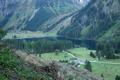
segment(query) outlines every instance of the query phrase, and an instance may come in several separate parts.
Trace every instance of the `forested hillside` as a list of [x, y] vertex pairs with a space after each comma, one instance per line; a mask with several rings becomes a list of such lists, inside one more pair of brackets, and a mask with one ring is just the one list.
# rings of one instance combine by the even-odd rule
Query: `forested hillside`
[[[108, 35], [109, 37], [114, 35], [115, 36], [115, 35], [120, 36], [116, 34], [119, 34], [120, 30], [119, 28], [120, 28], [119, 24], [120, 16], [120, 1], [118, 0], [91, 0], [91, 1], [86, 7], [79, 11], [79, 13], [75, 15], [72, 19], [71, 24], [70, 26], [64, 29], [60, 29], [62, 30], [57, 34], [64, 35], [70, 37], [80, 38], [89, 39], [98, 39], [103, 36], [105, 37], [104, 35], [106, 34], [106, 38]], [[112, 33], [113, 35], [111, 35]]]

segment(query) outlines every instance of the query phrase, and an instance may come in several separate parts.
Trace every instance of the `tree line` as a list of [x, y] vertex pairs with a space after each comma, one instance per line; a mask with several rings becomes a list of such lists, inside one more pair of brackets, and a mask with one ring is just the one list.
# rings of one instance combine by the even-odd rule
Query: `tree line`
[[7, 39], [6, 44], [9, 44], [10, 47], [14, 49], [19, 49], [24, 50], [35, 53], [41, 53], [39, 54], [44, 53], [53, 52], [57, 51], [61, 51], [67, 49], [69, 49], [73, 47], [73, 43], [71, 41], [67, 40], [55, 40], [43, 39], [39, 39], [41, 40], [34, 41], [20, 40], [8, 40]]
[[120, 40], [105, 40], [103, 41], [99, 41], [97, 44], [96, 50], [96, 54], [99, 60], [100, 58], [113, 59], [120, 58]]

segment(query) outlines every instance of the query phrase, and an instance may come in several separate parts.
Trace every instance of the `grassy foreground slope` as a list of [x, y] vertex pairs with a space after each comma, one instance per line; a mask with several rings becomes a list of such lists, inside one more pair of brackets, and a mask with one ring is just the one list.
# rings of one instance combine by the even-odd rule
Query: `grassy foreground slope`
[[2, 51], [0, 51], [0, 80], [51, 80], [51, 79], [47, 74], [37, 73], [34, 69], [33, 71], [33, 67], [26, 65], [28, 64], [23, 63], [23, 61], [19, 60], [17, 56], [16, 58], [16, 56], [12, 54], [13, 53], [8, 50], [10, 49], [6, 49]]

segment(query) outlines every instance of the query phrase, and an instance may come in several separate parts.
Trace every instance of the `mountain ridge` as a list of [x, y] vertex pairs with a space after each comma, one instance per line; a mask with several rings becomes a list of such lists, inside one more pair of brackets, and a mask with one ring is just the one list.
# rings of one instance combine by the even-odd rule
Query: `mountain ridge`
[[[113, 1], [115, 0], [107, 0], [103, 1], [91, 0], [92, 1], [86, 0], [85, 3], [86, 1], [86, 6], [83, 7], [76, 10], [77, 9], [70, 11], [64, 6], [66, 6], [71, 8], [70, 5], [72, 2], [72, 1], [70, 2], [68, 0], [64, 1], [67, 2], [67, 3], [61, 3], [59, 4], [59, 0], [55, 1], [57, 2], [46, 0], [49, 2], [43, 1], [43, 2], [44, 4], [38, 2], [37, 5], [37, 9], [36, 6], [36, 1], [33, 2], [32, 0], [29, 1], [29, 3], [24, 1], [25, 2], [21, 3], [22, 5], [24, 4], [28, 6], [28, 10], [30, 5], [31, 6], [30, 13], [22, 11], [26, 15], [21, 14], [21, 18], [20, 16], [18, 17], [13, 16], [13, 17], [7, 20], [8, 21], [6, 25], [2, 27], [4, 28], [3, 29], [10, 31], [13, 30], [13, 32], [15, 31], [19, 32], [24, 31], [31, 31], [35, 32], [38, 31], [43, 34], [48, 35], [58, 35], [66, 37], [78, 38], [85, 39], [95, 39], [97, 40], [105, 37], [104, 35], [108, 33], [112, 27], [115, 28], [117, 28], [113, 26], [116, 25], [118, 21], [119, 23], [120, 17], [120, 9], [119, 11], [120, 6], [120, 2], [119, 0]], [[57, 8], [60, 8], [61, 7], [54, 7], [59, 5], [57, 5], [57, 4], [65, 7], [65, 10], [61, 8], [62, 11], [67, 10], [68, 12], [66, 13], [63, 12], [63, 13]], [[58, 15], [57, 13], [51, 12], [51, 8], [57, 10], [53, 10], [58, 12], [60, 11], [61, 13]], [[117, 30], [112, 33], [116, 35], [119, 34], [119, 28]], [[44, 16], [43, 20], [40, 16]], [[75, 3], [73, 7], [75, 8], [76, 5]], [[52, 4], [54, 4], [53, 6], [49, 6]], [[38, 1], [42, 1], [43, 0], [36, 0]], [[68, 2], [70, 3], [68, 6], [68, 3]], [[41, 13], [45, 13], [43, 14], [41, 15]], [[74, 3], [75, 0], [73, 0]], [[45, 15], [47, 17], [44, 17]], [[109, 37], [111, 36], [109, 35], [108, 35]], [[22, 9], [24, 8], [19, 8]], [[117, 34], [115, 33], [118, 32]], [[19, 6], [21, 6], [20, 4]], [[119, 25], [117, 26], [119, 27]], [[112, 35], [111, 37], [113, 37]], [[40, 10], [42, 11], [39, 11]], [[49, 12], [46, 12], [47, 11]]]
[[[3, 16], [3, 20], [1, 17], [0, 22], [0, 27], [1, 27], [5, 30], [28, 30], [35, 31], [39, 28], [40, 28], [42, 24], [46, 22], [48, 20], [52, 18], [54, 18], [60, 15], [62, 15], [74, 12], [74, 11], [78, 10], [88, 2], [88, 0], [85, 0], [81, 5], [81, 0], [67, 0], [63, 1], [57, 0], [29, 0], [30, 1], [26, 0], [21, 1], [19, 0], [12, 0], [10, 3], [9, 0], [3, 0], [0, 2], [2, 6], [0, 6], [0, 14], [1, 12], [0, 16]], [[4, 21], [4, 25], [3, 23]]]

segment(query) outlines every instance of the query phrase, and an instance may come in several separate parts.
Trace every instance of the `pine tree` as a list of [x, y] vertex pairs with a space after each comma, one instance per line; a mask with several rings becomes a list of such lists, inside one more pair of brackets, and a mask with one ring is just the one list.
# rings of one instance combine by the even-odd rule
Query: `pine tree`
[[120, 76], [118, 75], [117, 74], [115, 80], [120, 80]]
[[0, 30], [0, 41], [1, 39], [1, 38], [5, 36], [6, 34], [6, 32], [1, 29]]
[[86, 60], [84, 68], [91, 72], [92, 72], [92, 66], [90, 61]]
[[92, 52], [90, 52], [90, 55], [92, 58], [96, 58], [96, 55]]

